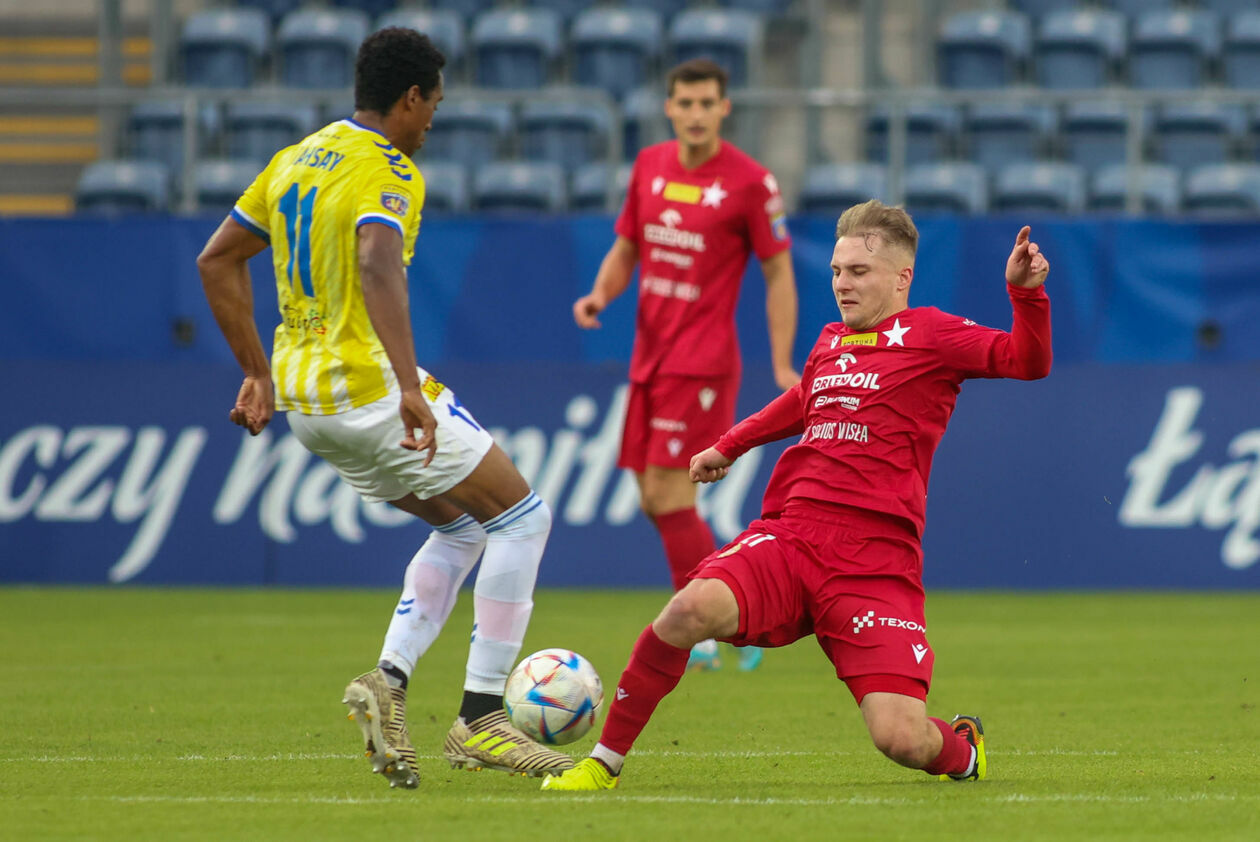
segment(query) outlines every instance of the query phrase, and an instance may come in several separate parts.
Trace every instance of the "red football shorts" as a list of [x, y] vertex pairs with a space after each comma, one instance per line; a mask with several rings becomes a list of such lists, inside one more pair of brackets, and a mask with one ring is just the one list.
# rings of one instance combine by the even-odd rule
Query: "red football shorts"
[[717, 378], [663, 376], [646, 383], [630, 383], [627, 407], [618, 466], [641, 474], [648, 465], [670, 468], [688, 468], [692, 456], [714, 444], [733, 424], [739, 378], [738, 373]]
[[926, 638], [921, 545], [908, 524], [894, 517], [850, 507], [827, 509], [791, 504], [780, 518], [756, 520], [733, 542], [704, 559], [690, 578], [716, 578], [730, 586], [739, 606], [739, 631], [726, 641], [735, 645], [784, 646], [812, 633], [858, 701], [866, 692], [883, 691], [926, 698], [935, 658]]

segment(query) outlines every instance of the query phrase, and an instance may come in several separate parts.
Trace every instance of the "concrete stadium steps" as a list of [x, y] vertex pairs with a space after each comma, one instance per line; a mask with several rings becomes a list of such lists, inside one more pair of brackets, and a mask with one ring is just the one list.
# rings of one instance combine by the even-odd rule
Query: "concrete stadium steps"
[[76, 112], [38, 113], [29, 108], [15, 112], [5, 110], [0, 117], [0, 215], [44, 215], [70, 212], [73, 208], [73, 191], [83, 166], [99, 158], [100, 119], [96, 115]]
[[[96, 85], [100, 80], [98, 37], [88, 35], [60, 35], [28, 34], [0, 37], [0, 86], [26, 87], [37, 86]], [[151, 62], [152, 42], [147, 36], [124, 37], [121, 52], [123, 83], [130, 86], [143, 86], [149, 84], [152, 76]]]

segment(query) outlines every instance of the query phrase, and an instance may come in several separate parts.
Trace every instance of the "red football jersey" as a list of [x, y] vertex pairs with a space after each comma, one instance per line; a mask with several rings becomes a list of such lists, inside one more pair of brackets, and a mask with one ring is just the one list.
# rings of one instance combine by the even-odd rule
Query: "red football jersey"
[[930, 307], [902, 310], [870, 330], [855, 333], [842, 323], [827, 324], [807, 359], [802, 382], [723, 435], [715, 446], [731, 459], [758, 445], [800, 433], [800, 441], [784, 451], [772, 474], [763, 501], [763, 517], [774, 517], [792, 499], [858, 507], [905, 518], [921, 536], [924, 523], [928, 480], [933, 456], [951, 415], [962, 381], [972, 377], [1034, 379], [1047, 375], [1052, 361], [1049, 300], [1043, 288], [1027, 289], [1007, 285], [1015, 316], [1010, 334]]
[[635, 160], [624, 206], [614, 228], [618, 234], [636, 243], [639, 255], [639, 298], [629, 379], [644, 383], [656, 374], [716, 377], [740, 369], [734, 316], [740, 284], [751, 252], [762, 261], [790, 247], [781, 195], [773, 175], [749, 156], [725, 141], [715, 156], [694, 170], [685, 169], [679, 161], [677, 140], [642, 149]]

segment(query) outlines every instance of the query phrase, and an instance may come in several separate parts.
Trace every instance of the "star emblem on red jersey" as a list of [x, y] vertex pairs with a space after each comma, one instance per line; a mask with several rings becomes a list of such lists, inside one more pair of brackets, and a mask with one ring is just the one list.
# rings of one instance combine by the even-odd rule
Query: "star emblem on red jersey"
[[723, 199], [730, 195], [721, 186], [720, 181], [716, 181], [707, 188], [703, 188], [701, 206], [705, 206], [719, 208]]
[[888, 338], [887, 345], [891, 346], [895, 345], [904, 347], [903, 337], [905, 333], [911, 329], [910, 326], [902, 327], [898, 319], [896, 319], [892, 328], [881, 333]]

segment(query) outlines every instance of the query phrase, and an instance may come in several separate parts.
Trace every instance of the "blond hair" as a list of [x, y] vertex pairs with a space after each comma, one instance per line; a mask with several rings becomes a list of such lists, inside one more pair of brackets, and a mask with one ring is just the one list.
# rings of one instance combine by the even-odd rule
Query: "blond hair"
[[[912, 260], [917, 252], [918, 232], [910, 216], [903, 208], [886, 205], [874, 198], [849, 208], [839, 218], [836, 229], [836, 238], [854, 235], [878, 235], [889, 245], [907, 251]], [[868, 240], [867, 247], [873, 251], [875, 246]]]

